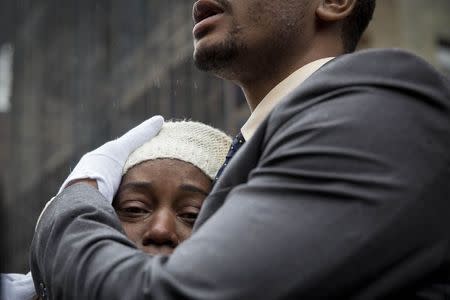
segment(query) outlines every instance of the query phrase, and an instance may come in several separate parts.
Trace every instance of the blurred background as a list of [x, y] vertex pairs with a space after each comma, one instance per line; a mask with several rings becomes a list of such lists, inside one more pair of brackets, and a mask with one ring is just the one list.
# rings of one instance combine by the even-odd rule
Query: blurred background
[[[1, 255], [1, 272], [24, 272], [28, 270], [27, 255], [37, 218], [44, 205], [54, 194], [84, 152], [92, 149], [117, 136], [152, 115], [161, 114], [168, 118], [187, 118], [205, 122], [234, 134], [247, 118], [249, 111], [242, 95], [237, 87], [196, 70], [192, 62], [191, 9], [193, 1], [179, 0], [72, 0], [67, 1], [47, 0], [0, 0], [0, 203], [2, 207], [0, 242], [7, 253]], [[450, 0], [378, 0], [374, 20], [361, 41], [360, 48], [383, 47], [400, 47], [415, 52], [445, 73], [450, 74]]]

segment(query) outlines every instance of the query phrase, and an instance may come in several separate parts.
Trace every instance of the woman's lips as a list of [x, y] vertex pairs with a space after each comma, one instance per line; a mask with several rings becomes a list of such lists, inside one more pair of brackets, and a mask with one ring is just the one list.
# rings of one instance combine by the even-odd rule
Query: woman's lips
[[151, 246], [146, 246], [141, 248], [141, 250], [151, 255], [169, 255], [173, 253], [174, 249], [174, 248], [166, 246], [161, 246], [149, 245]]

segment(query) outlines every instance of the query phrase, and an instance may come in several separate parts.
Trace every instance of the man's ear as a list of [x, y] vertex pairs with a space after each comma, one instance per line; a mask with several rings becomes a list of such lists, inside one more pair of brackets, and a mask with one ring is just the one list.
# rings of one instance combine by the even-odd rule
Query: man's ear
[[358, 0], [320, 0], [318, 6], [316, 10], [316, 14], [319, 19], [326, 22], [331, 22], [340, 21], [344, 19], [349, 15], [350, 15], [354, 8]]

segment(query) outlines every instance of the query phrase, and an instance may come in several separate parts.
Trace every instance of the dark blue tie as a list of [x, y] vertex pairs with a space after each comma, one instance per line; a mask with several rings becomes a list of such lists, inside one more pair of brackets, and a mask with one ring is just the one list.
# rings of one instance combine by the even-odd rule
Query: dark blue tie
[[219, 170], [215, 178], [215, 181], [217, 181], [223, 172], [225, 168], [229, 163], [231, 159], [240, 148], [245, 142], [245, 140], [241, 132], [240, 132], [233, 140], [227, 155], [224, 163], [220, 169]]

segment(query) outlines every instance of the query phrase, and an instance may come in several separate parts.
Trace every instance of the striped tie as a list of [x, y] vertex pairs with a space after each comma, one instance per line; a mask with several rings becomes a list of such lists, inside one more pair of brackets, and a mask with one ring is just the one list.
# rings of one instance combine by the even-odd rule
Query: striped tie
[[217, 181], [223, 172], [225, 168], [229, 163], [231, 159], [240, 148], [245, 142], [245, 140], [241, 132], [240, 132], [233, 140], [227, 155], [224, 163], [220, 169], [219, 170], [215, 178], [215, 181]]

